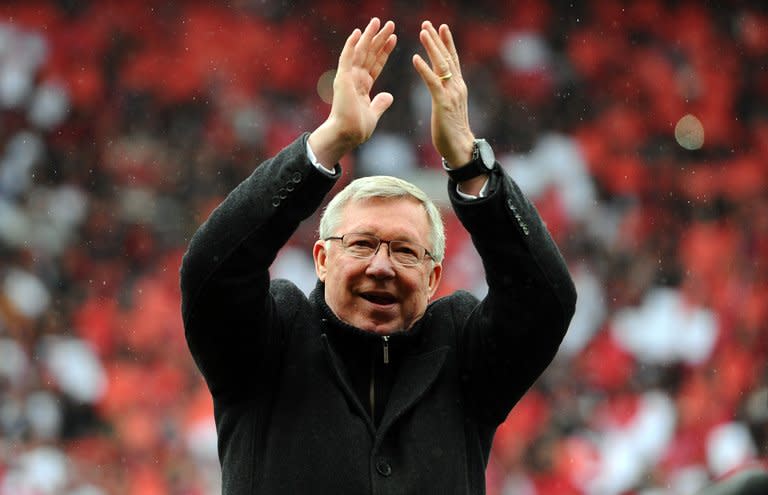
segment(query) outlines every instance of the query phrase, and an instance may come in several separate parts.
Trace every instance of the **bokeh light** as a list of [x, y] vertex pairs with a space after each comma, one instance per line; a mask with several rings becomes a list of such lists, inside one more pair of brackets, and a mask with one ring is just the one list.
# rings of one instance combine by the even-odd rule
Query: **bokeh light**
[[336, 70], [332, 69], [324, 72], [319, 78], [317, 84], [317, 92], [321, 99], [325, 102], [329, 104], [332, 102], [333, 96], [333, 82], [336, 74]]
[[700, 120], [695, 116], [691, 114], [685, 114], [677, 123], [675, 127], [675, 138], [679, 145], [684, 148], [690, 150], [697, 150], [703, 147], [704, 141], [704, 128]]

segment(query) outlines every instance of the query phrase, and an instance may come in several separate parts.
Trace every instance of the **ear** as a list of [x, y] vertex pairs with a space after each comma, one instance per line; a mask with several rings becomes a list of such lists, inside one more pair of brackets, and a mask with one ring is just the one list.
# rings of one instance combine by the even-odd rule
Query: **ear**
[[442, 265], [438, 263], [433, 263], [433, 266], [429, 275], [429, 282], [428, 286], [429, 294], [429, 299], [431, 299], [435, 294], [440, 282], [442, 273]]
[[317, 240], [313, 246], [313, 256], [316, 274], [320, 281], [325, 282], [325, 278], [327, 273], [327, 252], [325, 246], [325, 241], [321, 240]]

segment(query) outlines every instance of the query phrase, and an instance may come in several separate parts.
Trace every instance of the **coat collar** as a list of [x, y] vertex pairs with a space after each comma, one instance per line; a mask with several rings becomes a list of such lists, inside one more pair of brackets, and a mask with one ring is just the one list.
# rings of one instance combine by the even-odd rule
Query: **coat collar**
[[[324, 325], [324, 331], [332, 341], [348, 340], [353, 341], [358, 345], [380, 345], [382, 336], [372, 332], [363, 330], [340, 320], [327, 304], [324, 297], [325, 284], [319, 280], [309, 297], [313, 306], [318, 309]], [[387, 336], [390, 346], [404, 348], [415, 348], [422, 342], [423, 323], [421, 318], [409, 329], [393, 333]]]
[[356, 394], [344, 367], [342, 355], [353, 355], [357, 349], [369, 350], [371, 346], [382, 346], [382, 336], [358, 328], [341, 321], [328, 306], [324, 299], [324, 284], [320, 281], [310, 295], [310, 302], [318, 311], [323, 322], [321, 335], [322, 343], [328, 362], [341, 389], [353, 407], [361, 417], [367, 418], [369, 431], [378, 439], [382, 438], [390, 426], [422, 398], [437, 378], [443, 366], [448, 350], [447, 345], [430, 350], [424, 347], [426, 326], [423, 318], [407, 331], [399, 332], [390, 335], [388, 341], [394, 365], [398, 367], [397, 375], [379, 429], [375, 429], [366, 411]]

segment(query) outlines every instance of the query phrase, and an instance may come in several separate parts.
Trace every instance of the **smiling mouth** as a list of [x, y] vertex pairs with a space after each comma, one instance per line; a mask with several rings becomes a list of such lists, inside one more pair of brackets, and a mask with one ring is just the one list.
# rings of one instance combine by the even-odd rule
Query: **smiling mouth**
[[396, 298], [393, 296], [385, 294], [376, 294], [366, 293], [361, 295], [361, 297], [370, 302], [379, 305], [388, 305], [392, 304], [396, 302]]

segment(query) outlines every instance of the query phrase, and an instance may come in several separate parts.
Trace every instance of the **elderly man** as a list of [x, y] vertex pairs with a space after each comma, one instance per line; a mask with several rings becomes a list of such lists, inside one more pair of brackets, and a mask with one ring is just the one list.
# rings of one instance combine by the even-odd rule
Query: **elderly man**
[[483, 260], [489, 291], [481, 302], [464, 290], [431, 302], [440, 281], [445, 243], [440, 214], [426, 195], [410, 183], [391, 177], [368, 177], [354, 181], [330, 202], [321, 220], [320, 235], [312, 250], [319, 284], [308, 298], [290, 281], [269, 279], [268, 267], [302, 220], [313, 214], [340, 175], [339, 159], [367, 140], [394, 96], [382, 92], [370, 98], [371, 90], [396, 43], [394, 24], [373, 18], [364, 30], [354, 30], [340, 54], [330, 114], [324, 123], [257, 167], [221, 204], [193, 237], [181, 267], [182, 311], [189, 347], [207, 382], [214, 401], [225, 494], [396, 494], [473, 494], [485, 492], [484, 472], [495, 429], [553, 358], [574, 311], [575, 291], [565, 264], [535, 210], [494, 159], [488, 143], [475, 139], [468, 124], [467, 93], [450, 29], [424, 21], [419, 37], [431, 63], [414, 54], [413, 65], [432, 95], [432, 138], [437, 151], [444, 157], [451, 203]]

